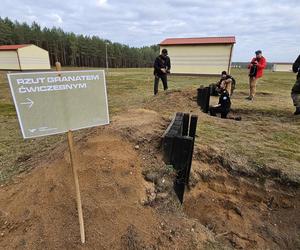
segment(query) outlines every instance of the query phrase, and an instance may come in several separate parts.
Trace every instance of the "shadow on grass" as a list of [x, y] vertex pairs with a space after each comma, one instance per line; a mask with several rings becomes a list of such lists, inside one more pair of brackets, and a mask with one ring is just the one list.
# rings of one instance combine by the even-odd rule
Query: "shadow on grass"
[[232, 114], [242, 116], [243, 120], [250, 120], [252, 121], [272, 119], [273, 120], [278, 120], [283, 123], [294, 123], [298, 121], [299, 123], [300, 119], [299, 120], [297, 116], [294, 116], [292, 112], [288, 110], [269, 109], [261, 108], [255, 108], [255, 107], [251, 109], [246, 109], [238, 108], [232, 109]]

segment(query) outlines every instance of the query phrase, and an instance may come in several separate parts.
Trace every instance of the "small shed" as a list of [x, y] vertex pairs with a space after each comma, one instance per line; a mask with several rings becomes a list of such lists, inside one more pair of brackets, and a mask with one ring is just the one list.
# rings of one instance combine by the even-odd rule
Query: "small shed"
[[272, 70], [275, 72], [292, 72], [292, 69], [293, 63], [280, 62], [278, 63], [274, 63], [273, 66]]
[[226, 37], [212, 37], [190, 38], [168, 38], [164, 40], [160, 43], [160, 50], [164, 49], [164, 48], [168, 50], [168, 53], [171, 60], [171, 72], [175, 74], [186, 74], [209, 75], [218, 75], [224, 70], [230, 73], [230, 67], [232, 58], [233, 48], [236, 41], [234, 36], [230, 36]]
[[0, 70], [48, 70], [51, 68], [49, 58], [49, 52], [39, 47], [32, 44], [23, 44], [21, 45], [4, 45], [0, 46]]

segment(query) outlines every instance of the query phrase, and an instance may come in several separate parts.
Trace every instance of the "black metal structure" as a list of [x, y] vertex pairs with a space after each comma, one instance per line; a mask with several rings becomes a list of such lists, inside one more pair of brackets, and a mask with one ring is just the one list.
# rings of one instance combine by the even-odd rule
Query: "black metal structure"
[[176, 178], [174, 182], [174, 189], [180, 202], [183, 203], [183, 201], [185, 186], [188, 185], [191, 168], [194, 145], [196, 133], [197, 123], [198, 117], [194, 115], [191, 116], [187, 113], [177, 113], [168, 127], [163, 136], [163, 145], [164, 159], [167, 164], [172, 164], [177, 173]]

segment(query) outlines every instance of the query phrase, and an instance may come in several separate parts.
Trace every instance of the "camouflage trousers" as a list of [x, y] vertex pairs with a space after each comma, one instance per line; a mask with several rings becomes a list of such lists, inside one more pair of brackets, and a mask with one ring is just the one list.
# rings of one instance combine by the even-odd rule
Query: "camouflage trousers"
[[294, 106], [299, 107], [300, 107], [300, 79], [297, 79], [297, 80], [292, 89], [291, 95], [293, 102]]

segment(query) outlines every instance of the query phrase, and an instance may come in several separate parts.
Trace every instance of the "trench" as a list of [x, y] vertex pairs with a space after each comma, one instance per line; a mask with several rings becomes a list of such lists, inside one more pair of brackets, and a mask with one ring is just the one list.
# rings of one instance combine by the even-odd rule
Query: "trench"
[[221, 242], [226, 246], [237, 249], [300, 249], [300, 194], [299, 187], [279, 183], [269, 178], [259, 178], [255, 177], [243, 176], [237, 172], [232, 172], [228, 171], [228, 166], [224, 167], [218, 163], [211, 164], [198, 160], [193, 161], [190, 190], [186, 192], [183, 208], [187, 216], [197, 220], [206, 227], [213, 232], [217, 241]]

